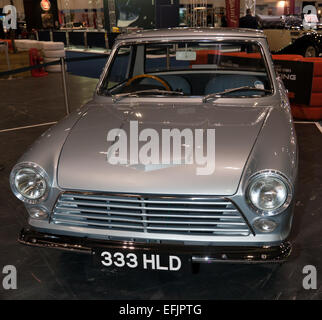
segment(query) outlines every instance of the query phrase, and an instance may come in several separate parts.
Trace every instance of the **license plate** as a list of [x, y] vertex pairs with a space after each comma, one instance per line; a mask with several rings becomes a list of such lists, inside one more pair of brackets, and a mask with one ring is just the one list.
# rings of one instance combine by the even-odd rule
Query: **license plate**
[[153, 270], [168, 271], [177, 272], [189, 265], [189, 257], [172, 254], [147, 253], [141, 252], [129, 252], [121, 250], [102, 249], [94, 250], [95, 259], [102, 267], [111, 268], [119, 268], [149, 270]]

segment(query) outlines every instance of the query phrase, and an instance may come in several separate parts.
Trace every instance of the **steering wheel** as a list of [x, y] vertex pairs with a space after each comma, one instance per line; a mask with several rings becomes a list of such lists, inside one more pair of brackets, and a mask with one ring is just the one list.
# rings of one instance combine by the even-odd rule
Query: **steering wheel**
[[129, 86], [132, 82], [142, 78], [150, 78], [155, 80], [161, 83], [167, 91], [172, 91], [168, 83], [159, 77], [154, 75], [144, 74], [140, 74], [142, 75], [137, 75], [133, 77], [127, 81], [126, 86]]

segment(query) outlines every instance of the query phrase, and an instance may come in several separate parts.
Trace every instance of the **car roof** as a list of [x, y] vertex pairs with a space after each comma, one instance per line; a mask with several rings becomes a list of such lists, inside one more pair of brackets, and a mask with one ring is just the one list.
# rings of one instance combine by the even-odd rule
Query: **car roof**
[[183, 37], [192, 37], [196, 36], [196, 38], [203, 37], [225, 36], [230, 37], [251, 37], [266, 38], [265, 34], [260, 30], [249, 29], [243, 28], [220, 28], [210, 27], [208, 28], [174, 28], [162, 29], [142, 30], [134, 32], [127, 34], [122, 34], [118, 36], [117, 40], [136, 40], [144, 38], [174, 37], [178, 38]]

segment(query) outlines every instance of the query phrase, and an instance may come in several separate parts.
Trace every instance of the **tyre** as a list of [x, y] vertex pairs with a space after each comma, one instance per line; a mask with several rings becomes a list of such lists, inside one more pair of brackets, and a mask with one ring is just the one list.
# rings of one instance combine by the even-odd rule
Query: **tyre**
[[50, 58], [44, 57], [44, 63], [47, 63], [59, 60], [59, 58]]
[[41, 50], [42, 47], [40, 43], [38, 42], [40, 41], [34, 40], [29, 40], [26, 44], [26, 45], [28, 49], [33, 48], [37, 48], [35, 49]]
[[37, 48], [35, 49], [41, 50], [42, 46], [40, 42], [35, 40], [15, 40], [15, 44], [18, 51], [27, 51], [32, 48]]
[[319, 56], [317, 54], [317, 49], [314, 47], [316, 46], [310, 45], [306, 47], [303, 53], [303, 56], [306, 57], [315, 57]]
[[53, 65], [51, 66], [47, 66], [46, 69], [47, 72], [51, 72], [55, 73], [53, 72], [57, 73], [61, 72], [61, 66], [59, 65]]
[[15, 44], [17, 48], [20, 47], [22, 47], [23, 46], [24, 40], [20, 39], [15, 39]]
[[[45, 68], [47, 72], [61, 72], [61, 65], [59, 64], [55, 65], [46, 66]], [[47, 63], [59, 60], [59, 58], [46, 58], [46, 56], [44, 59], [44, 63]], [[65, 69], [67, 72], [67, 66], [66, 64]]]
[[24, 51], [28, 50], [28, 42], [30, 41], [26, 40], [22, 39], [23, 40], [16, 40], [15, 43], [16, 47], [18, 50], [19, 51]]
[[[46, 69], [47, 72], [53, 72], [57, 73], [61, 72], [61, 65], [50, 65], [52, 66], [47, 66]], [[65, 70], [67, 73], [67, 66], [65, 66]]]
[[59, 58], [64, 57], [66, 56], [65, 51], [66, 50], [47, 50], [43, 51], [44, 53], [44, 57], [47, 58]]
[[64, 43], [62, 42], [50, 42], [52, 41], [45, 42], [45, 40], [42, 44], [42, 46], [44, 51], [51, 50], [49, 51], [54, 50], [64, 50]]
[[33, 46], [31, 47], [36, 48], [39, 50], [42, 50], [42, 43], [40, 41], [36, 41], [36, 39], [33, 43]]

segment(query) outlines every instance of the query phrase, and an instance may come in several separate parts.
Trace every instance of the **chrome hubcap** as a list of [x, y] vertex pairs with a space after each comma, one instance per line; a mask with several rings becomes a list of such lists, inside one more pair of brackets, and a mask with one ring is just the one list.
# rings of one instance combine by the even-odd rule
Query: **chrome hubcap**
[[305, 53], [305, 57], [316, 57], [316, 51], [314, 47], [312, 46], [311, 46], [307, 48]]

